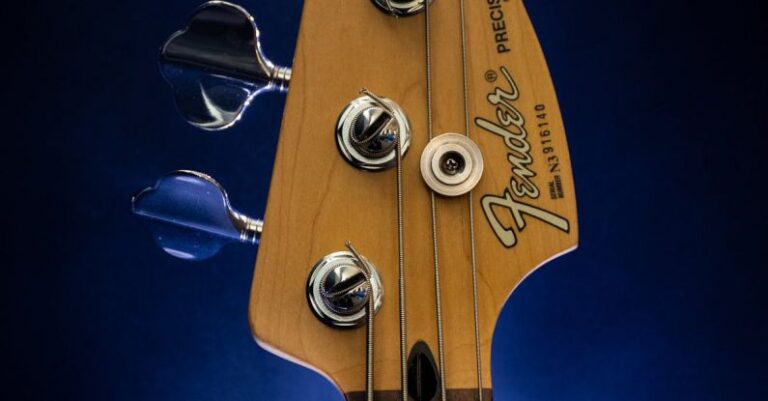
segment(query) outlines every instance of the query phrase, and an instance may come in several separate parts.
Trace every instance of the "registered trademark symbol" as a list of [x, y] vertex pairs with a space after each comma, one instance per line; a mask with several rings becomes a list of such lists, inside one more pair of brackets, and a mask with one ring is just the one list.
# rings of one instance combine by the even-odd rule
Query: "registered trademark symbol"
[[491, 83], [495, 82], [498, 78], [498, 74], [493, 70], [488, 70], [485, 74], [485, 78], [487, 82]]

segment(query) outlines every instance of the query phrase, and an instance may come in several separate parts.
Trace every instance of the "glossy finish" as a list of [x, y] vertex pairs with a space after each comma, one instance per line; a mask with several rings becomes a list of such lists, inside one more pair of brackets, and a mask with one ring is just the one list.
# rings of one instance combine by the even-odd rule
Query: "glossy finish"
[[[324, 323], [332, 327], [345, 328], [360, 326], [366, 322], [366, 305], [370, 296], [367, 285], [366, 274], [359, 265], [353, 253], [344, 251], [332, 253], [324, 257], [313, 266], [307, 284], [307, 298], [312, 312]], [[368, 261], [363, 261], [371, 268], [370, 277], [376, 312], [381, 308], [383, 301], [383, 287], [375, 266]]]
[[[341, 113], [336, 124], [336, 143], [342, 157], [353, 166], [360, 169], [370, 171], [381, 171], [394, 167], [397, 161], [394, 149], [394, 142], [399, 135], [401, 143], [401, 155], [405, 155], [411, 143], [411, 130], [409, 121], [404, 111], [394, 101], [384, 98], [380, 99], [392, 110], [392, 114], [386, 110], [373, 98], [367, 95], [363, 95], [350, 102]], [[385, 126], [380, 126], [374, 138], [364, 138], [374, 125], [387, 118], [392, 118]], [[361, 142], [366, 142], [364, 146], [369, 149], [362, 149]]]
[[231, 3], [220, 1], [211, 1], [199, 7], [190, 18], [185, 28], [173, 34], [162, 47], [160, 57], [160, 68], [164, 77], [173, 88], [176, 104], [183, 117], [193, 125], [206, 130], [219, 130], [228, 128], [237, 122], [254, 97], [266, 91], [287, 91], [291, 74], [290, 68], [277, 66], [264, 56], [259, 39], [259, 31], [254, 19], [244, 8]]
[[135, 214], [146, 219], [157, 243], [168, 253], [181, 259], [196, 260], [206, 259], [216, 254], [222, 246], [234, 242], [257, 244], [263, 229], [263, 222], [246, 216], [237, 212], [231, 207], [225, 190], [212, 178], [202, 173], [181, 170], [164, 176], [155, 185], [142, 191], [132, 199], [132, 209]]
[[465, 135], [447, 133], [436, 137], [427, 144], [421, 156], [420, 165], [422, 176], [427, 185], [435, 192], [445, 196], [455, 197], [468, 193], [478, 184], [483, 175], [484, 165], [482, 153], [476, 144]]
[[161, 61], [160, 65], [161, 73], [165, 79], [172, 87], [178, 111], [187, 122], [201, 129], [213, 131], [226, 129], [238, 122], [253, 98], [259, 94], [270, 90], [269, 86], [232, 77], [210, 73], [189, 65]]
[[[415, 15], [422, 12], [424, 9], [424, 0], [371, 0], [376, 6], [384, 12], [391, 14], [398, 17], [409, 16]], [[429, 0], [430, 5], [434, 0]]]

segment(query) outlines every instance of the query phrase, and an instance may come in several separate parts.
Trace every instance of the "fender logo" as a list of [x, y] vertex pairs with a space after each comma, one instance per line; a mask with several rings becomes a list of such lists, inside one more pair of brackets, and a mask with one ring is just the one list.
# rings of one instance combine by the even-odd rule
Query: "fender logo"
[[[522, 202], [520, 198], [538, 199], [541, 192], [532, 179], [537, 174], [530, 169], [533, 159], [530, 153], [531, 147], [525, 125], [525, 117], [514, 105], [521, 95], [517, 85], [505, 67], [500, 67], [500, 72], [505, 78], [510, 87], [507, 91], [498, 86], [487, 96], [487, 100], [496, 110], [496, 121], [492, 122], [480, 117], [475, 119], [475, 124], [482, 129], [503, 139], [508, 152], [507, 159], [511, 167], [512, 174], [509, 185], [501, 196], [485, 195], [482, 199], [483, 211], [491, 227], [503, 245], [509, 249], [517, 244], [517, 232], [522, 232], [526, 225], [525, 216], [530, 216], [565, 232], [569, 232], [570, 226], [568, 220], [547, 210]], [[494, 207], [500, 207], [513, 218], [515, 228], [509, 227], [502, 224]]]

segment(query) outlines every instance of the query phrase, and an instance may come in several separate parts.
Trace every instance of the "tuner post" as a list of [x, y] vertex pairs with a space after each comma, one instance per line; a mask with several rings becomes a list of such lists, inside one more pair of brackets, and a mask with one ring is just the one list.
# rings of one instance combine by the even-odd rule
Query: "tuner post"
[[432, 4], [433, 0], [371, 0], [376, 7], [382, 11], [396, 18], [416, 15], [424, 11], [426, 3]]
[[313, 266], [307, 284], [307, 296], [310, 308], [317, 318], [326, 325], [337, 328], [352, 328], [364, 325], [368, 317], [368, 306], [372, 301], [374, 314], [380, 310], [383, 302], [383, 288], [380, 277], [375, 266], [362, 256], [348, 243], [348, 251], [335, 252], [325, 256]]
[[361, 96], [349, 103], [339, 116], [336, 127], [336, 138], [337, 146], [343, 158], [350, 164], [359, 169], [367, 171], [382, 171], [396, 166], [398, 141], [401, 157], [405, 155], [410, 145], [411, 139], [411, 132], [410, 123], [401, 107], [393, 101], [387, 98], [379, 96], [366, 89], [361, 89]]

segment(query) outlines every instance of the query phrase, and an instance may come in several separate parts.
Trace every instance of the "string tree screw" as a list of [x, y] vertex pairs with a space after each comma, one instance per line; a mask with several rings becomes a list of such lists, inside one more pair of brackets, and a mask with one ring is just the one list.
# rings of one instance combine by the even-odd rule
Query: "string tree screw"
[[479, 147], [470, 139], [464, 135], [449, 133], [435, 137], [428, 143], [421, 157], [420, 165], [422, 176], [426, 184], [435, 192], [448, 197], [460, 196], [469, 192], [480, 182], [484, 168], [483, 158]]

